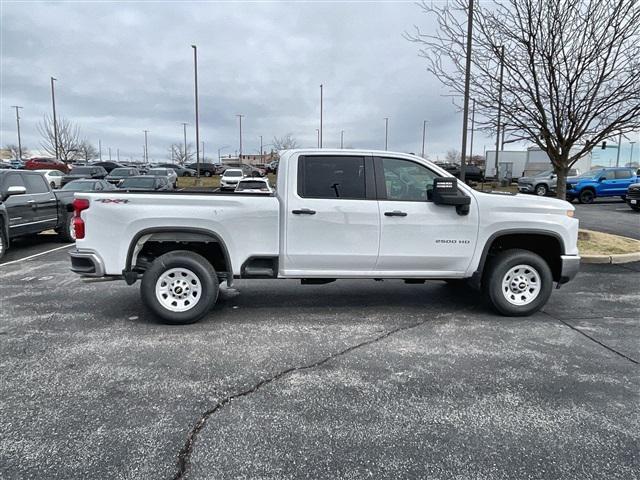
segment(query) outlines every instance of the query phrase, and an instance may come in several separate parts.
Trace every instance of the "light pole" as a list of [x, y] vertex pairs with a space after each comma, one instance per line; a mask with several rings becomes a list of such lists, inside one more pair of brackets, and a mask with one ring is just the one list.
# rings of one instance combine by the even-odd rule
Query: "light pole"
[[498, 179], [499, 159], [499, 155], [498, 151], [499, 149], [501, 121], [502, 101], [503, 80], [504, 64], [504, 46], [500, 46], [500, 74], [499, 87], [498, 110], [497, 122], [496, 141], [495, 171], [495, 178]]
[[119, 163], [120, 161], [119, 148], [117, 148], [117, 162]]
[[243, 149], [242, 138], [242, 118], [245, 116], [242, 114], [236, 114], [239, 120], [239, 155], [238, 159], [240, 163], [241, 161]]
[[320, 84], [320, 118], [319, 139], [319, 148], [322, 148], [323, 143], [322, 139], [323, 129], [323, 86], [324, 85]]
[[315, 130], [316, 130], [317, 138], [317, 148], [320, 148], [320, 131], [317, 127]]
[[464, 93], [463, 120], [462, 143], [461, 163], [460, 172], [460, 179], [463, 183], [465, 180], [466, 149], [468, 124], [469, 102], [470, 76], [471, 70], [472, 41], [473, 21], [474, 0], [469, 0], [468, 11], [467, 39], [466, 58], [465, 88]]
[[109, 160], [111, 163], [112, 159], [111, 152], [111, 147], [108, 147]]
[[101, 139], [99, 139], [99, 160], [102, 161], [102, 150]]
[[221, 163], [221, 151], [229, 147], [229, 145], [223, 145], [222, 147], [218, 148], [218, 158], [219, 162], [217, 163]]
[[389, 118], [387, 117], [384, 118], [385, 122], [385, 151], [388, 150], [388, 128]]
[[616, 159], [616, 167], [620, 166], [619, 165], [620, 154], [621, 148], [622, 137], [622, 133], [620, 131], [618, 139], [618, 145]]
[[423, 120], [423, 124], [422, 141], [422, 147], [421, 154], [422, 158], [425, 158], [425, 146], [426, 132], [426, 128], [427, 120]]
[[58, 139], [57, 124], [56, 109], [55, 102], [55, 98], [54, 81], [57, 81], [57, 79], [53, 77], [50, 77], [51, 85], [52, 106], [53, 114], [54, 139], [55, 157], [57, 160], [59, 157]]
[[341, 130], [341, 131], [340, 148], [343, 149], [344, 147], [344, 130]]
[[147, 137], [149, 132], [148, 130], [144, 130], [144, 134], [145, 142], [144, 147], [145, 159], [145, 163], [148, 164], [149, 163], [148, 156], [148, 139]]
[[474, 138], [475, 122], [475, 113], [476, 101], [474, 97], [472, 100], [472, 116], [471, 127], [470, 148], [470, 158], [473, 159], [473, 142]]
[[198, 179], [200, 176], [200, 157], [199, 150], [200, 146], [199, 133], [199, 118], [198, 95], [198, 89], [197, 66], [197, 49], [196, 45], [192, 45], [194, 56], [194, 76], [195, 98], [195, 118], [196, 140], [196, 155], [197, 177]]
[[260, 135], [260, 161], [262, 164], [263, 147], [263, 137], [264, 136]]
[[632, 166], [633, 160], [633, 152], [635, 141], [630, 141], [631, 148], [630, 153], [630, 158], [629, 162], [630, 166]]
[[187, 142], [186, 127], [188, 124], [184, 122], [182, 123], [183, 127], [183, 131], [184, 145], [183, 159], [185, 163], [186, 162], [188, 158], [187, 146]]
[[19, 160], [22, 160], [21, 136], [20, 131], [20, 124], [19, 109], [21, 109], [24, 107], [15, 105], [11, 107], [14, 108], [16, 113], [17, 132], [18, 146], [18, 150]]

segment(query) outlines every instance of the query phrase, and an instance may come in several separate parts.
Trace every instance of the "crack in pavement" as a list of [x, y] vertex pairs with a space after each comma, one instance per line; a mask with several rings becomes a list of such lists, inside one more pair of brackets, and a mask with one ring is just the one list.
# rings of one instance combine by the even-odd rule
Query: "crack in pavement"
[[555, 320], [561, 323], [584, 336], [595, 343], [603, 347], [613, 353], [637, 365], [640, 365], [640, 361], [634, 359], [602, 342], [586, 333], [577, 327], [574, 326], [564, 320], [553, 315], [545, 311], [541, 311], [541, 312]]
[[183, 479], [188, 470], [195, 440], [198, 434], [204, 427], [208, 419], [214, 414], [235, 399], [249, 395], [257, 391], [264, 386], [269, 384], [291, 373], [316, 368], [332, 360], [345, 355], [357, 349], [376, 343], [389, 337], [397, 333], [420, 327], [428, 322], [436, 320], [444, 316], [456, 314], [468, 309], [462, 309], [455, 312], [449, 312], [445, 314], [439, 314], [434, 317], [423, 320], [419, 322], [389, 330], [382, 334], [346, 348], [313, 363], [295, 367], [291, 367], [262, 380], [245, 390], [228, 396], [219, 401], [215, 406], [204, 412], [188, 434], [185, 444], [179, 453], [177, 462], [178, 470], [172, 478], [172, 480], [179, 480]]

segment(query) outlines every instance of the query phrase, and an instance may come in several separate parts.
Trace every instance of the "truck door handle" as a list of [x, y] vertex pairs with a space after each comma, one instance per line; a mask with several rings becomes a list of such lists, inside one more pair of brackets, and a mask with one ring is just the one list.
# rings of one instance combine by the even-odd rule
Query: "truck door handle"
[[298, 215], [312, 215], [316, 214], [316, 211], [305, 208], [303, 209], [298, 209], [292, 210], [292, 213]]
[[395, 211], [385, 212], [384, 215], [390, 217], [396, 216], [399, 217], [406, 217], [407, 215], [407, 213], [402, 211], [394, 210]]

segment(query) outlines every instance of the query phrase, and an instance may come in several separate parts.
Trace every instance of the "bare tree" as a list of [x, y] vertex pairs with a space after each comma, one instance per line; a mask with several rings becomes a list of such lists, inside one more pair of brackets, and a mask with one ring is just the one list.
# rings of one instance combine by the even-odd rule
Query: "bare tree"
[[[18, 146], [19, 145], [11, 144], [6, 144], [5, 148], [10, 154], [12, 158], [18, 159], [20, 155], [20, 150]], [[22, 154], [23, 158], [29, 156], [29, 152], [27, 147], [23, 145], [22, 148]]]
[[41, 145], [48, 154], [66, 162], [78, 160], [84, 158], [84, 154], [82, 150], [82, 143], [79, 126], [68, 120], [63, 118], [57, 118], [58, 153], [54, 145], [56, 144], [53, 124], [53, 120], [46, 114], [38, 125], [37, 128], [42, 138]]
[[279, 137], [273, 137], [273, 148], [277, 151], [282, 150], [293, 149], [298, 148], [299, 144], [290, 132], [282, 137], [278, 138]]
[[461, 152], [455, 149], [451, 149], [447, 151], [445, 158], [445, 162], [450, 163], [459, 163], [461, 159]]
[[79, 150], [83, 159], [88, 162], [93, 159], [98, 158], [99, 154], [98, 149], [86, 139], [84, 139], [79, 146]]
[[186, 163], [195, 162], [195, 151], [191, 143], [187, 144], [186, 155], [183, 143], [175, 143], [170, 145], [169, 150], [169, 156], [171, 160], [183, 166]]
[[[501, 2], [477, 5], [474, 12], [471, 89], [470, 94], [476, 101], [476, 121], [486, 131], [496, 132], [501, 47], [505, 46], [502, 115], [513, 136], [523, 141], [533, 142], [548, 154], [558, 178], [557, 197], [565, 198], [566, 176], [570, 167], [605, 139], [640, 129], [640, 2], [632, 0], [505, 0]], [[423, 32], [418, 27], [406, 38], [421, 45], [420, 55], [427, 60], [427, 69], [455, 93], [462, 93], [464, 87], [466, 23], [468, 0], [453, 0], [445, 5], [421, 3], [420, 8], [437, 21], [438, 27], [434, 32]]]

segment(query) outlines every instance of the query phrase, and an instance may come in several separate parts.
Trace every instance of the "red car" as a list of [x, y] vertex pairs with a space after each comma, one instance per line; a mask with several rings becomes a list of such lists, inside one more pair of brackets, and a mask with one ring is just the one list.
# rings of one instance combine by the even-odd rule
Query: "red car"
[[48, 169], [53, 170], [58, 170], [68, 175], [70, 169], [67, 164], [59, 160], [53, 158], [41, 157], [34, 157], [27, 161], [24, 168], [28, 170]]

